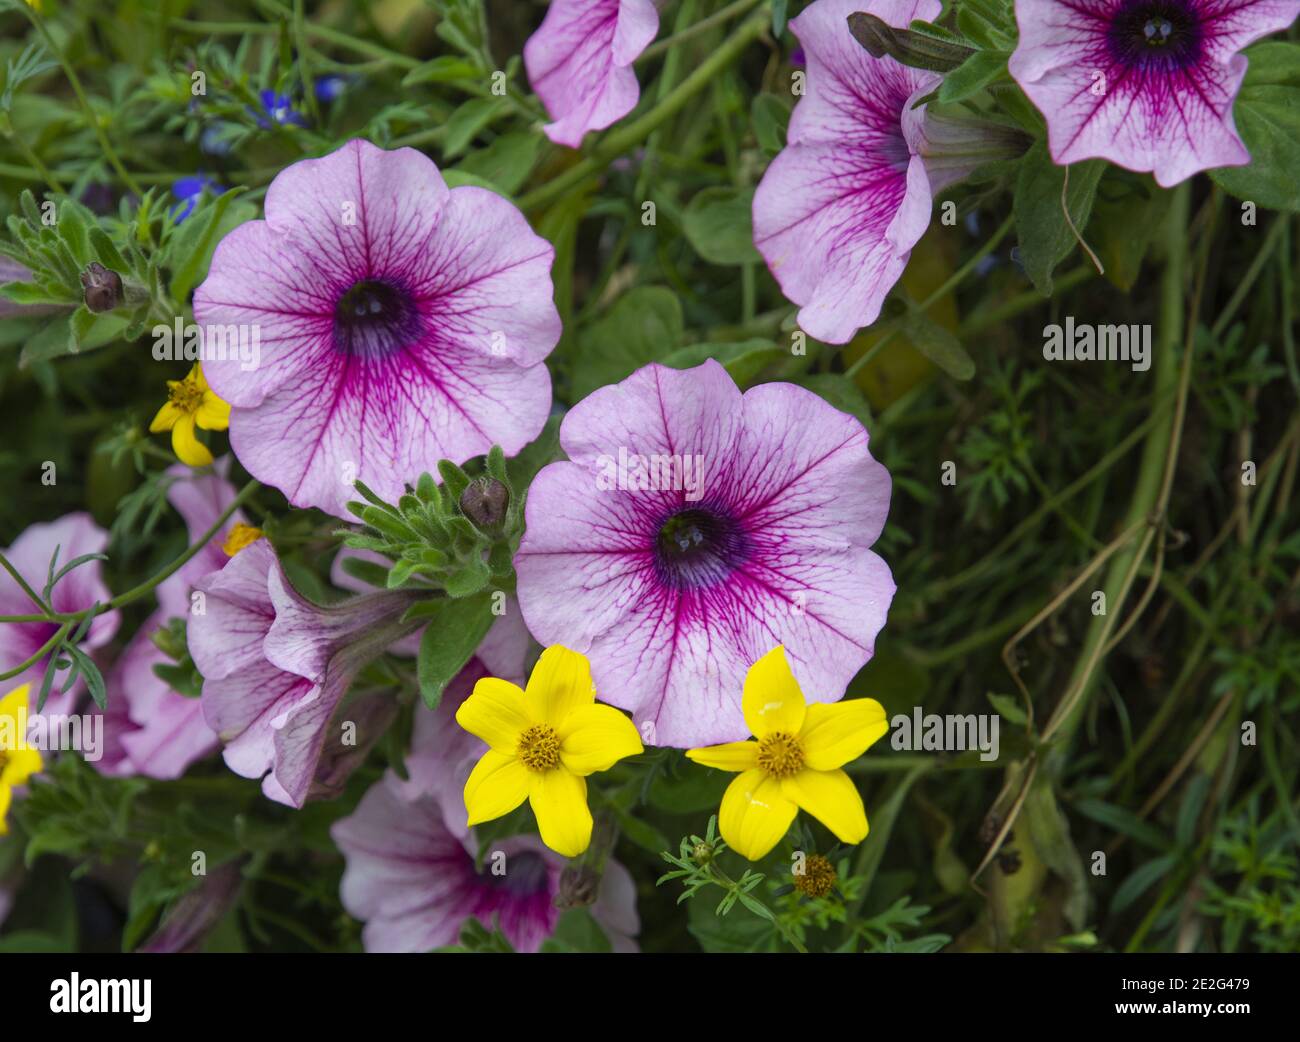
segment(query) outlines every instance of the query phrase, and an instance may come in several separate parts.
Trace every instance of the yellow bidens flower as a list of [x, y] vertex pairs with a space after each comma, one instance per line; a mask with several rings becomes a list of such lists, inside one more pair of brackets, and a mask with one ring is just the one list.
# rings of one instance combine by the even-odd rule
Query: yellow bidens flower
[[858, 757], [887, 731], [885, 709], [874, 699], [856, 699], [834, 703], [807, 704], [788, 664], [783, 647], [778, 646], [750, 667], [744, 684], [742, 706], [745, 721], [756, 739], [688, 750], [687, 757], [703, 765], [740, 773], [723, 795], [718, 824], [726, 843], [750, 860], [760, 860], [783, 838], [800, 808], [822, 822], [844, 843], [858, 843], [868, 835], [868, 825], [861, 797], [842, 765]]
[[595, 703], [595, 689], [587, 657], [556, 644], [544, 650], [530, 677], [526, 690], [499, 678], [482, 678], [456, 713], [458, 724], [490, 745], [467, 779], [464, 792], [469, 827], [513, 812], [527, 797], [537, 820], [542, 841], [559, 854], [574, 858], [590, 844], [593, 822], [587, 803], [586, 776], [612, 767], [619, 760], [644, 751], [633, 722], [615, 707]]
[[229, 557], [233, 557], [242, 550], [264, 536], [261, 529], [238, 521], [229, 531], [222, 545], [223, 552]]
[[26, 730], [29, 686], [24, 684], [0, 699], [0, 836], [8, 833], [7, 817], [12, 798], [12, 790], [26, 782], [28, 778], [42, 769], [42, 759], [38, 751], [26, 743]]
[[182, 381], [167, 381], [168, 399], [155, 416], [150, 426], [150, 433], [172, 432], [172, 443], [175, 454], [183, 462], [192, 467], [206, 466], [214, 461], [209, 449], [195, 437], [195, 426], [208, 430], [225, 430], [229, 424], [230, 406], [211, 391], [201, 370], [201, 364], [196, 362], [187, 376]]

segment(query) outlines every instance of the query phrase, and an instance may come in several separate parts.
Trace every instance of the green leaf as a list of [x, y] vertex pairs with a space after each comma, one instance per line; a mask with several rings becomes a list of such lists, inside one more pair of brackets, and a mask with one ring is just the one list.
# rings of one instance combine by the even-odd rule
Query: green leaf
[[676, 294], [666, 288], [650, 286], [633, 289], [619, 299], [607, 313], [579, 332], [572, 386], [574, 400], [581, 399], [599, 387], [621, 380], [643, 365], [666, 358], [676, 350], [683, 336], [684, 322], [681, 304]]
[[485, 592], [476, 596], [459, 599], [446, 599], [439, 602], [440, 610], [430, 613], [428, 623], [422, 635], [417, 660], [417, 676], [423, 701], [429, 709], [436, 709], [447, 685], [460, 671], [474, 654], [494, 622], [490, 593]]
[[1075, 810], [1094, 820], [1143, 844], [1158, 850], [1165, 851], [1171, 847], [1170, 841], [1159, 829], [1143, 820], [1127, 809], [1094, 798], [1077, 800], [1073, 805]]
[[1012, 723], [1023, 727], [1027, 722], [1027, 717], [1025, 712], [1013, 697], [986, 691], [986, 697], [1000, 716]]
[[165, 265], [172, 271], [170, 294], [178, 302], [184, 302], [193, 288], [206, 276], [213, 252], [220, 241], [237, 226], [256, 217], [257, 209], [250, 203], [236, 202], [244, 189], [236, 187], [227, 191], [204, 204], [200, 203], [181, 226], [173, 232], [168, 242]]
[[755, 97], [751, 106], [751, 121], [756, 138], [761, 148], [771, 156], [784, 149], [788, 124], [792, 109], [789, 99], [781, 95], [770, 93], [762, 93]]
[[485, 148], [476, 150], [459, 163], [455, 170], [482, 178], [496, 187], [504, 194], [511, 195], [519, 190], [527, 179], [537, 161], [545, 139], [538, 133], [516, 131], [501, 135]]
[[793, 357], [787, 348], [778, 346], [769, 340], [756, 338], [738, 342], [702, 343], [679, 349], [662, 360], [664, 365], [679, 369], [694, 368], [710, 358], [720, 362], [740, 387], [744, 389], [760, 381], [760, 377], [770, 373], [774, 376], [781, 375], [772, 371], [784, 367]]
[[504, 99], [497, 97], [484, 98], [474, 98], [459, 106], [451, 115], [443, 126], [442, 152], [444, 159], [450, 160], [461, 154], [481, 131], [495, 119], [507, 111], [507, 105]]
[[971, 379], [975, 372], [975, 364], [958, 339], [953, 334], [920, 311], [912, 311], [903, 318], [903, 329], [911, 344], [937, 366], [954, 379], [963, 381]]
[[1128, 172], [1112, 169], [1102, 178], [1089, 227], [1090, 241], [1104, 265], [1106, 279], [1124, 291], [1131, 289], [1140, 273], [1143, 260], [1157, 231], [1161, 227], [1172, 196], [1170, 192], [1158, 189], [1149, 175], [1135, 175]]
[[703, 189], [693, 197], [682, 215], [683, 231], [697, 253], [712, 264], [735, 265], [760, 262], [762, 258], [753, 244], [752, 209], [753, 189], [739, 189], [719, 186]]
[[1005, 75], [1009, 54], [999, 51], [977, 51], [958, 67], [946, 75], [938, 93], [938, 100], [943, 103], [957, 102], [973, 95]]
[[[1021, 263], [1037, 289], [1046, 296], [1052, 293], [1052, 273], [1058, 264], [1075, 249], [1078, 240], [1068, 225], [1062, 203], [1062, 191], [1065, 181], [1065, 168], [1052, 163], [1045, 141], [1038, 141], [1022, 159], [1013, 204], [1018, 237]], [[1105, 166], [1102, 160], [1090, 160], [1070, 165], [1067, 205], [1075, 227], [1082, 235], [1088, 222], [1100, 178]]]
[[428, 83], [447, 83], [459, 80], [474, 80], [481, 76], [480, 70], [472, 63], [464, 58], [449, 55], [445, 55], [433, 59], [420, 65], [406, 74], [402, 81], [402, 86], [407, 87]]
[[1274, 83], [1259, 83], [1241, 88], [1234, 107], [1236, 126], [1251, 156], [1251, 162], [1247, 166], [1221, 168], [1209, 171], [1209, 176], [1225, 190], [1238, 198], [1269, 209], [1300, 212], [1300, 108], [1300, 88]]

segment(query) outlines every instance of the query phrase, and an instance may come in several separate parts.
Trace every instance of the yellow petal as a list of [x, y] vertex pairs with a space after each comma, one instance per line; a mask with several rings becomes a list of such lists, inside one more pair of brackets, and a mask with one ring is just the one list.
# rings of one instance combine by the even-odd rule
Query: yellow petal
[[495, 677], [484, 677], [477, 682], [473, 691], [457, 710], [456, 719], [460, 726], [481, 739], [497, 752], [513, 755], [517, 752], [522, 732], [537, 722], [528, 711], [524, 692], [516, 685]]
[[192, 467], [206, 466], [213, 462], [213, 456], [207, 447], [196, 439], [194, 417], [190, 415], [182, 415], [172, 428], [172, 441], [173, 449], [178, 459]]
[[540, 715], [540, 721], [548, 723], [557, 728], [561, 727], [569, 714], [584, 706], [591, 705], [596, 697], [589, 662], [585, 656], [560, 645], [552, 645], [543, 651], [528, 681], [526, 690], [533, 712]]
[[201, 362], [195, 362], [185, 379], [186, 382], [194, 384], [201, 390], [208, 390], [208, 385], [201, 366]]
[[756, 767], [759, 744], [754, 741], [739, 741], [688, 750], [685, 755], [693, 761], [706, 766], [733, 772], [745, 771]]
[[7, 815], [12, 796], [9, 787], [4, 785], [0, 785], [0, 836], [8, 835]]
[[184, 414], [176, 405], [169, 400], [158, 411], [150, 425], [150, 433], [161, 433], [172, 429], [178, 421]]
[[28, 746], [23, 748], [5, 751], [4, 766], [0, 773], [0, 787], [16, 787], [25, 784], [28, 779], [42, 770], [43, 762], [39, 751]]
[[3, 696], [0, 700], [0, 717], [13, 717], [16, 721], [19, 709], [29, 709], [30, 684], [23, 684]]
[[866, 749], [887, 732], [888, 724], [884, 707], [873, 698], [847, 700], [831, 704], [816, 703], [809, 706], [800, 738], [807, 766], [814, 770], [825, 771], [837, 768], [862, 755]]
[[560, 754], [563, 765], [574, 774], [581, 776], [610, 769], [618, 760], [643, 752], [643, 746], [632, 720], [611, 705], [594, 704], [583, 706], [568, 714], [557, 733], [561, 742]]
[[471, 826], [508, 814], [520, 805], [528, 794], [530, 773], [515, 757], [488, 750], [478, 762], [467, 780], [464, 791], [464, 800], [467, 810], [467, 825]]
[[541, 839], [547, 847], [566, 857], [575, 857], [585, 851], [590, 842], [593, 822], [587, 803], [586, 779], [560, 768], [539, 773], [531, 772], [529, 799], [538, 823]]
[[821, 771], [805, 769], [779, 783], [785, 796], [825, 825], [844, 843], [860, 843], [868, 834], [868, 825], [861, 796], [849, 776], [842, 770]]
[[785, 836], [796, 813], [796, 805], [783, 795], [780, 782], [756, 768], [742, 773], [731, 783], [723, 797], [719, 817], [719, 825], [722, 836], [731, 847], [749, 860], [760, 860]]
[[229, 404], [211, 392], [204, 394], [200, 405], [195, 414], [196, 423], [205, 430], [224, 430], [228, 428], [231, 408]]
[[779, 646], [760, 659], [749, 669], [744, 683], [742, 705], [745, 721], [752, 734], [760, 738], [771, 732], [782, 732], [796, 736], [802, 727], [806, 711], [805, 699], [789, 667], [783, 647]]

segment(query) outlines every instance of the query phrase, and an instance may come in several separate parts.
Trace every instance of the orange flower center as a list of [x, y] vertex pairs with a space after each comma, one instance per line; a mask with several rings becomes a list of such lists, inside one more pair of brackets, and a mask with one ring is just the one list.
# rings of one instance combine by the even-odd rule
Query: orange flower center
[[760, 739], [757, 761], [760, 768], [776, 778], [786, 778], [795, 774], [804, 767], [804, 752], [796, 737], [784, 732], [772, 732]]
[[184, 413], [191, 414], [197, 411], [202, 403], [204, 392], [197, 382], [187, 378], [183, 381], [168, 381], [169, 390], [168, 396], [171, 403]]
[[553, 727], [547, 724], [539, 724], [528, 728], [521, 734], [518, 755], [520, 761], [530, 770], [544, 772], [556, 768], [560, 762], [560, 741]]
[[821, 898], [830, 894], [837, 880], [836, 870], [829, 860], [821, 854], [812, 854], [806, 858], [801, 871], [793, 872], [793, 885], [799, 893], [812, 898]]

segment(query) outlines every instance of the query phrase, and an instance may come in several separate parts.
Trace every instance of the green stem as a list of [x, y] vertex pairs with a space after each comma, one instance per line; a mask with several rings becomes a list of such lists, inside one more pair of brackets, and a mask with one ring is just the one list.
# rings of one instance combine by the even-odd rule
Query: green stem
[[[261, 486], [254, 478], [245, 485], [208, 530], [178, 558], [152, 577], [106, 603], [98, 606], [93, 614], [100, 615], [127, 605], [149, 593], [182, 567], [214, 539], [237, 509]], [[71, 623], [81, 622], [92, 610], [84, 609], [76, 613], [56, 614], [51, 617], [36, 615], [0, 617], [0, 622], [57, 621]]]
[[19, 675], [42, 659], [61, 643], [72, 627], [72, 623], [68, 622], [62, 625], [37, 652], [24, 662], [10, 670], [0, 674], [0, 681], [7, 680]]
[[673, 47], [690, 39], [745, 12], [761, 0], [735, 0], [735, 2], [662, 40], [650, 45], [636, 60], [636, 65], [649, 61]]
[[133, 176], [122, 164], [90, 104], [75, 70], [56, 43], [46, 27], [43, 20], [34, 9], [25, 4], [19, 4], [20, 8], [27, 16], [42, 37], [51, 54], [56, 56], [66, 75], [89, 126], [96, 136], [105, 156], [129, 189], [137, 195], [144, 195], [143, 191]]
[[[1177, 463], [1169, 459], [1170, 449], [1181, 425], [1182, 411], [1162, 413], [1147, 437], [1127, 513], [1117, 530], [1124, 531], [1144, 523], [1149, 526], [1137, 545], [1120, 550], [1109, 564], [1103, 587], [1107, 605], [1106, 615], [1094, 616], [1063, 700], [1042, 736], [1045, 740], [1056, 730], [1069, 737], [1079, 723], [1106, 647], [1119, 620], [1124, 602], [1156, 530], [1150, 526], [1164, 523], [1152, 513], [1159, 509], [1167, 469]], [[1188, 185], [1186, 181], [1175, 190], [1165, 227], [1166, 264], [1162, 274], [1159, 336], [1152, 363], [1155, 382], [1152, 398], [1156, 402], [1177, 396], [1180, 379], [1179, 350], [1183, 339], [1188, 247], [1187, 234], [1189, 203]]]
[[644, 140], [649, 134], [679, 112], [760, 35], [768, 24], [766, 10], [762, 10], [742, 25], [677, 87], [643, 116], [617, 128], [601, 139], [586, 158], [559, 176], [520, 198], [517, 203], [521, 209], [527, 211], [539, 209], [570, 191], [587, 179], [597, 174], [616, 158]]

